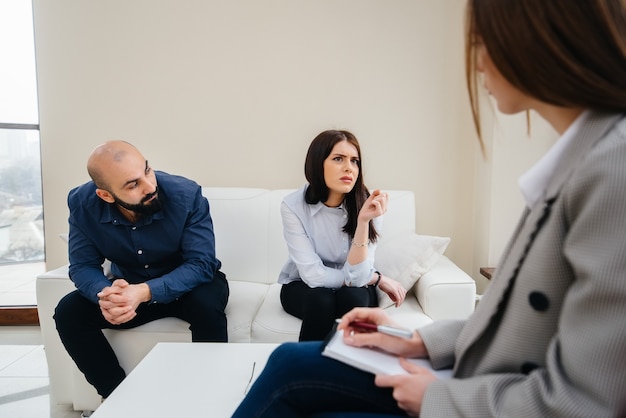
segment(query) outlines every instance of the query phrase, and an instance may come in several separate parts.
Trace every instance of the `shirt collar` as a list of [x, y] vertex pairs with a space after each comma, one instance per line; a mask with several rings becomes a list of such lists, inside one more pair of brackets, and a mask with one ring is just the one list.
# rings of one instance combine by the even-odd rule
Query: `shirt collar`
[[546, 189], [550, 181], [559, 162], [564, 156], [566, 151], [572, 144], [574, 138], [591, 112], [587, 110], [582, 112], [544, 156], [519, 178], [518, 183], [525, 200], [527, 206], [531, 208], [545, 196]]
[[330, 210], [335, 209], [339, 209], [343, 211], [345, 211], [345, 201], [341, 203], [341, 205], [340, 206], [331, 208], [327, 206], [322, 202], [321, 201], [317, 203], [310, 206], [312, 206], [311, 210], [311, 214], [312, 216], [325, 209], [329, 209]]

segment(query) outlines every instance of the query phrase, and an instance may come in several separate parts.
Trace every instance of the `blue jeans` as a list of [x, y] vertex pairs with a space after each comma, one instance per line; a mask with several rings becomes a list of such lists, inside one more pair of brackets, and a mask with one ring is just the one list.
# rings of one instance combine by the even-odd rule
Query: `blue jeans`
[[274, 351], [268, 360], [267, 365], [235, 412], [232, 418], [275, 418], [307, 417], [324, 418], [357, 417], [361, 418], [372, 417], [376, 418], [406, 416], [393, 398], [391, 389], [377, 387], [374, 383], [375, 376], [321, 355], [322, 342], [284, 343]]

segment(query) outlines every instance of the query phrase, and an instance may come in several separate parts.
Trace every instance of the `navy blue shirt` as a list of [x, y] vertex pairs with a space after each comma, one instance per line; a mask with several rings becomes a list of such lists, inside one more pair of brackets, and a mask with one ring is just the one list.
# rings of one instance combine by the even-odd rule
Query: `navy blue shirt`
[[220, 261], [216, 258], [214, 232], [208, 202], [197, 183], [186, 178], [155, 171], [162, 210], [152, 215], [145, 215], [136, 223], [129, 222], [121, 213], [116, 205], [105, 202], [95, 194], [96, 186], [92, 181], [72, 189], [68, 195], [69, 217], [69, 275], [81, 294], [94, 303], [98, 302], [97, 294], [105, 287], [110, 286], [111, 282], [103, 273], [102, 264], [106, 258], [111, 261], [111, 271], [114, 278], [122, 278], [132, 284], [146, 282], [150, 288], [153, 302], [164, 303], [171, 302], [201, 284], [210, 282], [221, 265]]

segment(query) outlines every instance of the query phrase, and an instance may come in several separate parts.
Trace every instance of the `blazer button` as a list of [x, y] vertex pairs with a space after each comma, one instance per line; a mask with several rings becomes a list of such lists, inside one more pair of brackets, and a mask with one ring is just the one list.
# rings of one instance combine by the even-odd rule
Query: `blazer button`
[[530, 362], [526, 362], [524, 363], [523, 363], [520, 369], [521, 373], [527, 375], [531, 372], [539, 367], [537, 364]]
[[536, 311], [544, 311], [548, 309], [550, 303], [548, 298], [543, 292], [534, 291], [529, 294], [528, 298], [530, 304]]

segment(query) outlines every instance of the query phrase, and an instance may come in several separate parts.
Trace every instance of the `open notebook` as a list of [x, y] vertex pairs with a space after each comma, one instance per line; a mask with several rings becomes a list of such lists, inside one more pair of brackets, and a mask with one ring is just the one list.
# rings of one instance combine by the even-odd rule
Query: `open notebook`
[[[395, 375], [398, 374], [409, 374], [402, 367], [397, 356], [374, 349], [369, 348], [348, 346], [343, 341], [343, 331], [341, 330], [336, 332], [325, 345], [322, 354], [326, 356], [342, 362], [361, 370], [375, 374]], [[429, 361], [425, 359], [407, 359], [412, 363], [428, 369], [436, 376], [440, 379], [446, 379], [452, 376], [452, 369], [437, 370], [433, 370]]]

